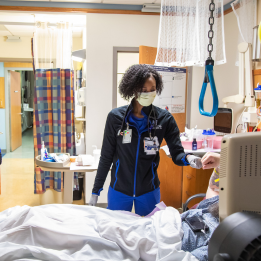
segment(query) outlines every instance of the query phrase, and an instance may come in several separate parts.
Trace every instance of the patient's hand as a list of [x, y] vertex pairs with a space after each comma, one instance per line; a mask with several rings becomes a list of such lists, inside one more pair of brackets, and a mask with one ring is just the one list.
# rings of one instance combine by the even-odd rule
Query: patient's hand
[[203, 157], [201, 161], [202, 161], [202, 168], [205, 169], [218, 168], [220, 163], [220, 154], [215, 153], [211, 152], [207, 152], [209, 153], [206, 153]]

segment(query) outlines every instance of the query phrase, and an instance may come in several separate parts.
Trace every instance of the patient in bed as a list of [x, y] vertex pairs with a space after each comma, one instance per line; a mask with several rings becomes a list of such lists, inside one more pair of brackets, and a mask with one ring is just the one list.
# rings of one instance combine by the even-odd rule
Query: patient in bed
[[[208, 187], [206, 195], [206, 199], [200, 202], [196, 209], [192, 209], [185, 212], [181, 214], [182, 222], [182, 227], [184, 234], [182, 240], [182, 250], [190, 252], [196, 257], [200, 260], [204, 261], [208, 261], [208, 243], [214, 231], [219, 224], [219, 177], [218, 175], [219, 171], [220, 155], [216, 153], [208, 152], [202, 159], [202, 165], [203, 169], [210, 169], [215, 168], [210, 178]], [[192, 217], [198, 217], [203, 220], [208, 227], [208, 229], [203, 229], [203, 231], [195, 232], [193, 231], [185, 220], [185, 219]]]
[[[218, 202], [218, 196], [214, 195], [201, 202], [197, 209], [187, 211], [180, 216], [179, 211], [169, 206], [164, 210], [158, 211], [149, 218], [144, 218], [130, 215], [117, 211], [88, 206], [55, 204], [32, 207], [27, 206], [10, 208], [0, 213], [0, 261], [25, 260], [87, 260], [139, 261], [158, 261], [162, 260], [167, 261], [179, 260], [186, 261], [207, 260], [207, 247], [208, 241], [219, 222], [213, 210], [213, 206]], [[199, 215], [210, 226], [208, 231], [195, 233], [189, 230], [184, 221], [185, 216]], [[210, 189], [213, 184], [210, 180]]]

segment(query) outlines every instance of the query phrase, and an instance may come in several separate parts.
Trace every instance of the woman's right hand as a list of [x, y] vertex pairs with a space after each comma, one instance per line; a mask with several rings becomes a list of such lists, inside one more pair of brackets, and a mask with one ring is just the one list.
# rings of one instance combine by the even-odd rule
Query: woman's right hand
[[92, 194], [92, 195], [89, 201], [89, 205], [92, 206], [96, 206], [97, 204], [98, 199], [98, 195]]
[[220, 154], [215, 153], [211, 152], [207, 152], [203, 157], [201, 160], [202, 164], [202, 168], [205, 169], [207, 169], [218, 168], [220, 164]]

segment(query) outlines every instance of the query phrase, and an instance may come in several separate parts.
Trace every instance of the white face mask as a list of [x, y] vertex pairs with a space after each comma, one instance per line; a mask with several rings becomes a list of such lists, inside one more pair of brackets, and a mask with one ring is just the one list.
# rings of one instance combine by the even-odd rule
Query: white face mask
[[154, 92], [144, 92], [140, 93], [140, 94], [137, 99], [137, 100], [140, 104], [141, 105], [145, 107], [150, 106], [153, 102], [156, 96], [156, 91], [152, 91]]

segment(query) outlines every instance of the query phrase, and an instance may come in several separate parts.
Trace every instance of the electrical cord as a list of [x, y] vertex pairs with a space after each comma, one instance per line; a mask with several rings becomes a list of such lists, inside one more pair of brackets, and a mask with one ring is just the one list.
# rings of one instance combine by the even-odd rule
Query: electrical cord
[[245, 108], [239, 117], [236, 125], [235, 133], [237, 133], [237, 129], [239, 125], [239, 122], [242, 117], [243, 114], [247, 108]]
[[238, 124], [236, 127], [235, 131], [237, 134], [237, 129], [240, 125], [243, 126], [243, 124]]
[[254, 133], [256, 131], [258, 127], [261, 122], [258, 122], [254, 129], [253, 130]]

